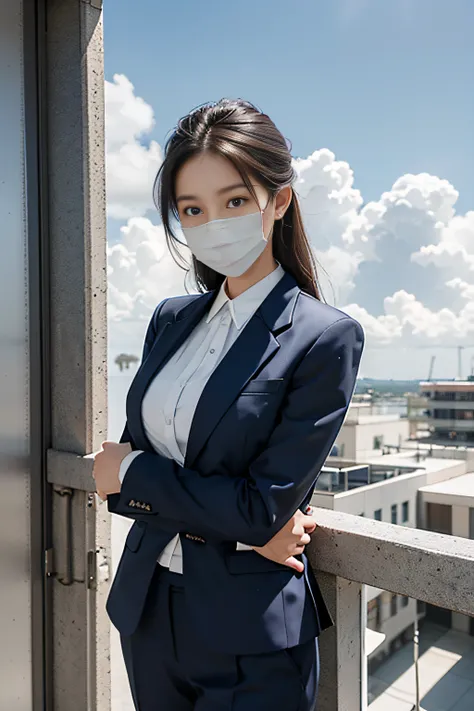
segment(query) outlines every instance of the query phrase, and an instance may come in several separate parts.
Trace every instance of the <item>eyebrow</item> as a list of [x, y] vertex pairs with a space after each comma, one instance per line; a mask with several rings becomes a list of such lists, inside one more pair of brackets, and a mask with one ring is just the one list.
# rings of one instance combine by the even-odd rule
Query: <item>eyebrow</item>
[[[218, 190], [217, 193], [219, 195], [229, 192], [238, 188], [243, 188], [248, 190], [247, 186], [243, 183], [237, 183], [232, 185], [224, 187]], [[193, 200], [198, 200], [199, 198], [194, 195], [181, 195], [176, 199], [176, 203], [179, 203], [180, 201]]]

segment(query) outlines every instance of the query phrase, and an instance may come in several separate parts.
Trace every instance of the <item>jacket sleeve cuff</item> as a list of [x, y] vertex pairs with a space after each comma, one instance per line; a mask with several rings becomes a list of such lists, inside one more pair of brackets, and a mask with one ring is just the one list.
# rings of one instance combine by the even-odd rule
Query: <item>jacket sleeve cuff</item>
[[126, 455], [122, 461], [120, 466], [119, 473], [119, 479], [122, 484], [128, 469], [131, 463], [135, 457], [142, 453], [142, 450], [134, 450]]

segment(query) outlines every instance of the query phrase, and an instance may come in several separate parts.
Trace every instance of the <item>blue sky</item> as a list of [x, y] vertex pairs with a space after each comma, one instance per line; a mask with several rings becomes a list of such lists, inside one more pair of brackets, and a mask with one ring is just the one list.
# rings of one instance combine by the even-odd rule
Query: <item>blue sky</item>
[[169, 2], [106, 0], [104, 14], [107, 121], [107, 165], [110, 317], [115, 347], [138, 352], [146, 320], [161, 297], [183, 292], [182, 276], [168, 260], [158, 216], [150, 201], [152, 180], [161, 160], [159, 148], [179, 118], [197, 105], [226, 96], [247, 98], [268, 114], [292, 144], [292, 156], [308, 160], [300, 164], [302, 206], [312, 244], [331, 281], [322, 285], [327, 300], [360, 320], [368, 337], [361, 374], [376, 377], [426, 377], [431, 353], [437, 354], [436, 377], [456, 376], [456, 345], [474, 346], [474, 42], [474, 1], [468, 0], [242, 0], [235, 4], [219, 0]]
[[357, 186], [366, 200], [376, 199], [397, 178], [407, 172], [429, 172], [449, 180], [459, 191], [458, 211], [474, 208], [474, 94], [473, 87], [474, 53], [472, 38], [474, 26], [474, 3], [470, 0], [273, 0], [241, 0], [237, 3], [215, 0], [170, 2], [110, 0], [105, 3], [105, 67], [108, 80], [116, 72], [126, 74], [137, 90], [155, 109], [157, 123], [152, 135], [160, 143], [179, 117], [198, 104], [225, 96], [240, 96], [258, 104], [293, 143], [293, 155], [306, 156], [321, 147], [329, 147], [339, 159], [348, 160], [355, 173]]

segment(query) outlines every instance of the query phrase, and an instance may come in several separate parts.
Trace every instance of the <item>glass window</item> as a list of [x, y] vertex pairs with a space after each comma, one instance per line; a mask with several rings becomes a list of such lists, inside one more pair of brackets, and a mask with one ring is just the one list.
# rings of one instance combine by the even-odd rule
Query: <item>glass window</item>
[[397, 514], [397, 504], [393, 504], [391, 507], [391, 521], [393, 524], [397, 524], [398, 517]]
[[376, 631], [380, 630], [381, 622], [381, 597], [380, 595], [368, 602], [367, 609], [367, 626], [371, 629]]
[[401, 596], [401, 605], [403, 608], [408, 606], [409, 602], [409, 598], [406, 596]]
[[396, 594], [392, 594], [390, 604], [390, 613], [392, 617], [396, 615], [397, 613], [397, 600], [398, 596]]
[[381, 449], [383, 445], [383, 436], [381, 435], [377, 436], [376, 435], [373, 439], [373, 449], [376, 450]]
[[409, 518], [409, 502], [407, 501], [402, 503], [402, 522], [407, 522]]
[[374, 519], [380, 521], [382, 521], [382, 509], [376, 509], [374, 513]]

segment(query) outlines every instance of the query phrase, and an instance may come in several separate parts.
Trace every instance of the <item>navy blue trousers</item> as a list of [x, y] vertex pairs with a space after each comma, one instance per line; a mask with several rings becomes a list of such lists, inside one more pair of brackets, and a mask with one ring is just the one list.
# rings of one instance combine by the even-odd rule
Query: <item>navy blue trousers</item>
[[298, 646], [269, 653], [252, 655], [228, 655], [211, 651], [193, 636], [186, 619], [184, 576], [169, 571], [158, 565], [139, 626], [132, 636], [121, 636], [122, 649], [136, 711], [315, 711], [319, 676], [319, 655], [317, 638]]

